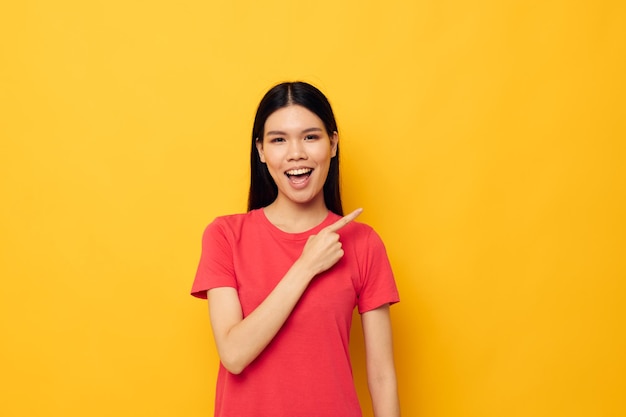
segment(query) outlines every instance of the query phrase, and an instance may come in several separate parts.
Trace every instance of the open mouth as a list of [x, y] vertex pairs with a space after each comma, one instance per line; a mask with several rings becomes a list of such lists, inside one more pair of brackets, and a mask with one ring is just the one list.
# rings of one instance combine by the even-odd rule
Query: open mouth
[[305, 182], [309, 177], [314, 169], [308, 168], [300, 168], [286, 171], [285, 174], [288, 178], [291, 183], [297, 184]]

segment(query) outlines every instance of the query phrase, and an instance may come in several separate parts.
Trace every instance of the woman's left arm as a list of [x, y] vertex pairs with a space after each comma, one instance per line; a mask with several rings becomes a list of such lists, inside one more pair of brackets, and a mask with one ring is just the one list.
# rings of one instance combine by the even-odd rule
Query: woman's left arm
[[389, 306], [386, 304], [376, 309], [363, 313], [361, 317], [365, 344], [368, 382], [375, 417], [400, 417], [400, 411], [395, 368], [393, 354], [393, 345]]

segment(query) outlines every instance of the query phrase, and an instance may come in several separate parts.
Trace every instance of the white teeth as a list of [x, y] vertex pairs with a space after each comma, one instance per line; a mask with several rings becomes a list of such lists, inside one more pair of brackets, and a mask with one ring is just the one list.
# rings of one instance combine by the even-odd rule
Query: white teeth
[[289, 175], [302, 175], [308, 173], [309, 173], [313, 170], [309, 168], [300, 168], [302, 169], [297, 169], [286, 171], [286, 174]]

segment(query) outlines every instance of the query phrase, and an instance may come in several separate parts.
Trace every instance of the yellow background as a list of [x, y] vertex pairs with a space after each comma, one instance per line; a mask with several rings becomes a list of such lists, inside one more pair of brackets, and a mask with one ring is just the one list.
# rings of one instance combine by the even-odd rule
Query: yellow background
[[[373, 225], [386, 242], [403, 301], [392, 309], [403, 416], [411, 417], [626, 416], [626, 289], [625, 2], [615, 1], [313, 1], [32, 1], [5, 1], [0, 8], [0, 332], [0, 416], [208, 416], [212, 407], [217, 358], [210, 333], [206, 303], [187, 296], [200, 252], [201, 231], [215, 216], [246, 210], [249, 138], [255, 108], [263, 93], [277, 81], [301, 79], [314, 83], [331, 98], [340, 124], [345, 208], [365, 207], [361, 220]], [[357, 385], [368, 417], [361, 334], [355, 329], [353, 352]]]

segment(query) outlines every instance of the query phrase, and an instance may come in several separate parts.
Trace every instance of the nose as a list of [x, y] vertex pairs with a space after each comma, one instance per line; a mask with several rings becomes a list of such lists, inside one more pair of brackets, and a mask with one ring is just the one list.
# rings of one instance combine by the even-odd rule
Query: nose
[[302, 140], [297, 139], [289, 141], [288, 158], [289, 161], [307, 159], [304, 143]]

